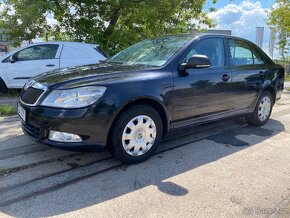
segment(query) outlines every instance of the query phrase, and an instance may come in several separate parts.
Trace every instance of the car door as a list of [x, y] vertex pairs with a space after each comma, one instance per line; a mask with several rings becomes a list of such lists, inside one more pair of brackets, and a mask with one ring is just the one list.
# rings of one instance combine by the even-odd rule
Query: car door
[[11, 57], [8, 57], [5, 61], [7, 65], [6, 68], [6, 75], [8, 79], [9, 83], [9, 87], [14, 88], [22, 88], [29, 78], [51, 70], [59, 68], [59, 44], [43, 44], [39, 45], [36, 45], [25, 48], [13, 54], [15, 57], [13, 61], [11, 61]]
[[174, 77], [174, 120], [175, 122], [209, 116], [220, 113], [226, 112], [232, 110], [231, 87], [231, 74], [227, 66], [228, 65], [226, 55], [226, 51], [223, 37], [209, 37], [201, 40], [193, 45], [191, 49], [186, 53], [185, 58], [182, 62], [186, 62], [194, 54], [205, 55], [210, 59], [212, 65], [208, 68], [198, 68], [188, 69], [183, 72], [177, 71]]
[[268, 70], [270, 70], [271, 66], [267, 64], [267, 61], [264, 57], [263, 53], [261, 53], [255, 45], [246, 41], [240, 39], [230, 38], [227, 41], [230, 52], [230, 59], [232, 78], [232, 84], [233, 98], [236, 99], [233, 103], [234, 108], [239, 110], [248, 108], [254, 103], [258, 96], [260, 92], [263, 81]]

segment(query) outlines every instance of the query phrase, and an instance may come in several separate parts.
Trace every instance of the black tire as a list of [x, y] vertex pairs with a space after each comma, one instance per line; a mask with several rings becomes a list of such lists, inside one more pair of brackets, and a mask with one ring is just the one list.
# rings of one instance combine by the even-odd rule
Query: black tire
[[[264, 91], [259, 98], [256, 105], [254, 112], [249, 116], [247, 118], [248, 123], [252, 125], [259, 126], [264, 125], [269, 119], [271, 115], [272, 110], [274, 102], [272, 94], [268, 91]], [[259, 111], [260, 107], [259, 106], [261, 102], [266, 97], [268, 97], [269, 98], [271, 103], [270, 104], [271, 106], [269, 114], [265, 120], [261, 120], [259, 117], [260, 112]]]
[[0, 93], [5, 93], [9, 90], [8, 89], [5, 84], [3, 80], [0, 78]]
[[[134, 164], [142, 162], [148, 159], [156, 150], [161, 139], [163, 132], [163, 125], [162, 120], [158, 112], [153, 108], [147, 105], [136, 105], [123, 112], [116, 123], [114, 128], [110, 136], [110, 150], [116, 158], [122, 162], [129, 164]], [[130, 121], [136, 117], [142, 115], [146, 115], [154, 121], [156, 129], [156, 135], [155, 140], [153, 144], [149, 150], [143, 154], [139, 156], [135, 156], [128, 154], [125, 150], [123, 146], [122, 139], [123, 132], [125, 128]]]

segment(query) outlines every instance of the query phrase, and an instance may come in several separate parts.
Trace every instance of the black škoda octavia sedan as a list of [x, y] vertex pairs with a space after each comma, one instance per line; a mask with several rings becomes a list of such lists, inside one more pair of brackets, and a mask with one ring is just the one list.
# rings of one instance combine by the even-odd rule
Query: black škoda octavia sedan
[[59, 147], [74, 146], [96, 146], [103, 149], [107, 148], [120, 160], [127, 163], [136, 163], [146, 160], [155, 151], [162, 136], [170, 130], [217, 120], [243, 114], [251, 125], [264, 125], [269, 118], [275, 101], [281, 97], [284, 79], [284, 70], [281, 66], [277, 65], [256, 45], [243, 39], [224, 35], [195, 35], [189, 34], [167, 36], [142, 41], [122, 51], [101, 64], [62, 69], [43, 74], [30, 80], [23, 89], [18, 106], [18, 112], [22, 120], [23, 131], [32, 138], [46, 144]]

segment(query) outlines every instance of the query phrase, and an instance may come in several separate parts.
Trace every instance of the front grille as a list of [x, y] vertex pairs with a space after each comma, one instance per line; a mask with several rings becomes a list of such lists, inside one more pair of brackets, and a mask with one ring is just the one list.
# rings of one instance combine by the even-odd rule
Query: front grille
[[40, 128], [35, 126], [28, 123], [22, 123], [22, 127], [24, 132], [28, 135], [35, 139], [36, 140], [40, 138], [41, 131]]
[[41, 95], [43, 94], [44, 90], [40, 89], [32, 88], [34, 87], [31, 87], [27, 88], [28, 89], [22, 91], [21, 95], [21, 99], [23, 103], [30, 104], [30, 105], [35, 104]]

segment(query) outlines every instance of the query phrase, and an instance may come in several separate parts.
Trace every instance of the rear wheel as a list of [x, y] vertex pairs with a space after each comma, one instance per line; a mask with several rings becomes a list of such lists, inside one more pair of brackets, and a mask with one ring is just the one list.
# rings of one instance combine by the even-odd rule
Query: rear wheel
[[255, 110], [247, 119], [249, 124], [260, 126], [265, 124], [269, 119], [271, 114], [274, 101], [273, 102], [273, 97], [271, 93], [267, 91], [264, 91], [260, 97], [257, 103]]
[[0, 78], [0, 93], [6, 93], [8, 90], [3, 80]]
[[142, 162], [149, 158], [156, 150], [159, 142], [162, 136], [163, 128], [162, 121], [157, 111], [153, 108], [149, 106], [145, 105], [138, 105], [130, 108], [121, 115], [116, 124], [114, 129], [111, 134], [112, 152], [117, 159], [121, 161], [126, 163], [131, 164]]

